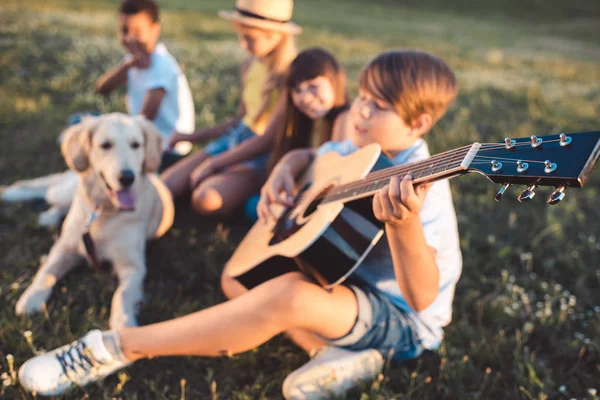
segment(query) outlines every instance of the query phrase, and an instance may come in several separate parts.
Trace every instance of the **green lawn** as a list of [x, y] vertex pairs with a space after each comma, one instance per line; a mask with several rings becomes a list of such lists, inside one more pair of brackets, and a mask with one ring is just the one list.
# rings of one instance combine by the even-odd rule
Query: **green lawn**
[[[544, 201], [548, 190], [541, 190], [530, 204], [516, 202], [517, 188], [500, 203], [492, 201], [496, 188], [480, 176], [468, 176], [452, 181], [464, 259], [464, 271], [456, 291], [453, 322], [446, 328], [446, 338], [441, 349], [407, 365], [387, 368], [381, 378], [348, 397], [366, 399], [410, 398], [421, 399], [593, 399], [588, 389], [600, 387], [600, 213], [597, 208], [600, 178], [596, 172], [583, 190], [570, 190], [561, 205], [549, 208]], [[600, 129], [600, 3], [578, 0], [550, 4], [534, 1], [483, 2], [427, 0], [379, 0], [298, 0], [295, 19], [306, 28], [299, 40], [300, 48], [321, 44], [339, 57], [348, 72], [351, 92], [355, 94], [358, 71], [368, 59], [386, 48], [419, 48], [444, 58], [458, 73], [460, 88], [458, 100], [427, 138], [434, 153], [477, 141], [490, 142], [513, 137]], [[117, 1], [65, 0], [1, 0], [0, 11], [0, 184], [64, 169], [56, 139], [70, 113], [85, 110], [125, 110], [122, 92], [105, 101], [94, 95], [92, 87], [100, 74], [123, 57], [116, 39], [115, 15]], [[110, 275], [78, 270], [60, 283], [43, 315], [21, 318], [14, 316], [14, 304], [38, 268], [39, 257], [48, 251], [56, 234], [36, 226], [37, 210], [34, 205], [1, 205], [0, 213], [0, 375], [8, 371], [7, 354], [14, 355], [15, 368], [41, 349], [50, 349], [80, 336], [91, 328], [107, 328], [110, 299], [116, 287]], [[229, 359], [167, 358], [140, 362], [102, 383], [73, 391], [67, 398], [186, 399], [242, 399], [281, 398], [280, 386], [286, 375], [308, 359], [284, 337], [277, 337], [259, 349]], [[145, 303], [139, 321], [145, 324], [184, 315], [224, 300], [218, 285], [221, 267], [249, 226], [239, 218], [223, 222], [196, 217], [181, 203], [174, 227], [164, 238], [149, 245]], [[163, 39], [186, 73], [195, 99], [198, 126], [207, 126], [234, 112], [238, 95], [238, 65], [244, 56], [228, 23], [215, 17], [217, 11], [233, 1], [204, 0], [195, 2], [176, 0], [163, 3]], [[0, 390], [1, 399], [30, 398], [17, 385], [6, 379]], [[31, 344], [22, 334], [32, 331]]]

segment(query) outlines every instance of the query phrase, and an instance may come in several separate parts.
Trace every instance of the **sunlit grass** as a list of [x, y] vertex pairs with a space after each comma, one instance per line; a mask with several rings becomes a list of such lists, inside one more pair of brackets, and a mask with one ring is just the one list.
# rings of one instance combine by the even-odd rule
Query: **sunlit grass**
[[[548, 191], [541, 189], [532, 203], [518, 204], [514, 188], [500, 204], [492, 201], [496, 188], [477, 175], [456, 179], [452, 184], [464, 258], [464, 271], [456, 292], [453, 321], [446, 329], [446, 338], [441, 349], [405, 366], [390, 367], [374, 382], [348, 398], [509, 399], [596, 399], [600, 381], [600, 246], [597, 172], [583, 190], [571, 190], [561, 205], [549, 208], [543, 200]], [[358, 71], [367, 60], [386, 48], [419, 48], [442, 57], [456, 70], [460, 87], [458, 99], [427, 139], [435, 153], [476, 141], [491, 142], [502, 138], [600, 129], [600, 18], [592, 2], [562, 2], [535, 12], [535, 2], [509, 2], [467, 7], [464, 1], [443, 4], [437, 0], [403, 3], [381, 0], [371, 2], [299, 0], [295, 19], [307, 28], [299, 40], [300, 47], [323, 45], [339, 57], [348, 72], [351, 93], [356, 93]], [[103, 100], [93, 93], [93, 84], [101, 73], [122, 59], [114, 25], [116, 1], [35, 0], [28, 2], [5, 0], [0, 9], [0, 185], [65, 168], [55, 139], [71, 112], [125, 110], [122, 92]], [[107, 328], [110, 300], [115, 288], [111, 275], [77, 271], [61, 282], [51, 298], [46, 312], [28, 319], [14, 316], [14, 304], [35, 273], [41, 255], [47, 252], [56, 233], [37, 228], [34, 205], [0, 205], [0, 381], [0, 398], [27, 398], [10, 374], [36, 351], [48, 350], [80, 336], [91, 328]], [[145, 399], [150, 398], [197, 398], [242, 399], [280, 398], [280, 386], [285, 376], [308, 358], [281, 336], [261, 348], [229, 359], [171, 358], [143, 361], [97, 385], [75, 391], [72, 397]], [[173, 230], [148, 248], [147, 300], [139, 317], [144, 324], [184, 315], [224, 300], [218, 285], [221, 267], [248, 227], [240, 218], [222, 223], [193, 216], [186, 204], [181, 203]], [[223, 1], [190, 2], [178, 0], [163, 4], [163, 39], [188, 76], [196, 105], [198, 126], [208, 126], [234, 112], [239, 92], [239, 64], [244, 56], [228, 23], [214, 17]]]

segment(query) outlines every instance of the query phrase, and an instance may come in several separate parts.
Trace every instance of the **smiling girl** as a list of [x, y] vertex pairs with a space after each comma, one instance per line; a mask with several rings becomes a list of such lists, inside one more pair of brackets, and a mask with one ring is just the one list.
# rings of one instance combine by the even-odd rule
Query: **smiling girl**
[[[269, 172], [281, 158], [289, 151], [300, 148], [315, 148], [327, 141], [341, 141], [347, 138], [351, 133], [352, 127], [349, 121], [349, 100], [346, 89], [346, 74], [333, 55], [324, 49], [316, 47], [301, 51], [291, 65], [286, 84], [286, 106], [281, 119], [277, 118], [278, 126], [271, 125], [275, 135], [273, 148], [268, 165]], [[245, 208], [246, 214], [252, 221], [257, 219], [256, 207], [260, 196], [258, 194], [251, 197], [246, 203]]]

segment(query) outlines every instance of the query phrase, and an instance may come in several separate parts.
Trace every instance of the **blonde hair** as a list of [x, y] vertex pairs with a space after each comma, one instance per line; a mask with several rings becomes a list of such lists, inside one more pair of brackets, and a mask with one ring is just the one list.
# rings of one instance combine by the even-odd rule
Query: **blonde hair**
[[[274, 90], [282, 92], [285, 88], [289, 67], [292, 62], [295, 58], [298, 52], [294, 38], [292, 34], [281, 32], [281, 40], [269, 54], [264, 57], [262, 61], [266, 67], [268, 75], [262, 94], [262, 102], [253, 122], [255, 123], [261, 120], [272, 105], [271, 102], [271, 95]], [[250, 29], [254, 29], [264, 31], [271, 31], [267, 29], [248, 26], [241, 24], [241, 25]]]
[[406, 123], [410, 126], [423, 112], [431, 115], [434, 124], [442, 117], [448, 106], [455, 100], [457, 93], [457, 83], [455, 75], [451, 68], [442, 60], [424, 52], [412, 51], [390, 51], [381, 54], [375, 58], [361, 71], [359, 84], [361, 89], [366, 91], [374, 97], [393, 106]]

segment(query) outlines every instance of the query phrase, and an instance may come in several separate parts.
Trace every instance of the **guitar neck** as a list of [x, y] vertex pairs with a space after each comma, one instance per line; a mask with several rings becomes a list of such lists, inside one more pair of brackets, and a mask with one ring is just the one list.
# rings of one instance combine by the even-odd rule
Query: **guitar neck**
[[403, 176], [411, 174], [414, 184], [436, 181], [449, 178], [466, 173], [471, 163], [475, 157], [481, 145], [477, 142], [475, 144], [438, 154], [426, 160], [419, 162], [385, 168], [369, 174], [363, 179], [337, 186], [326, 192], [321, 203], [326, 203], [338, 201], [346, 202], [372, 196], [391, 181], [394, 176]]

